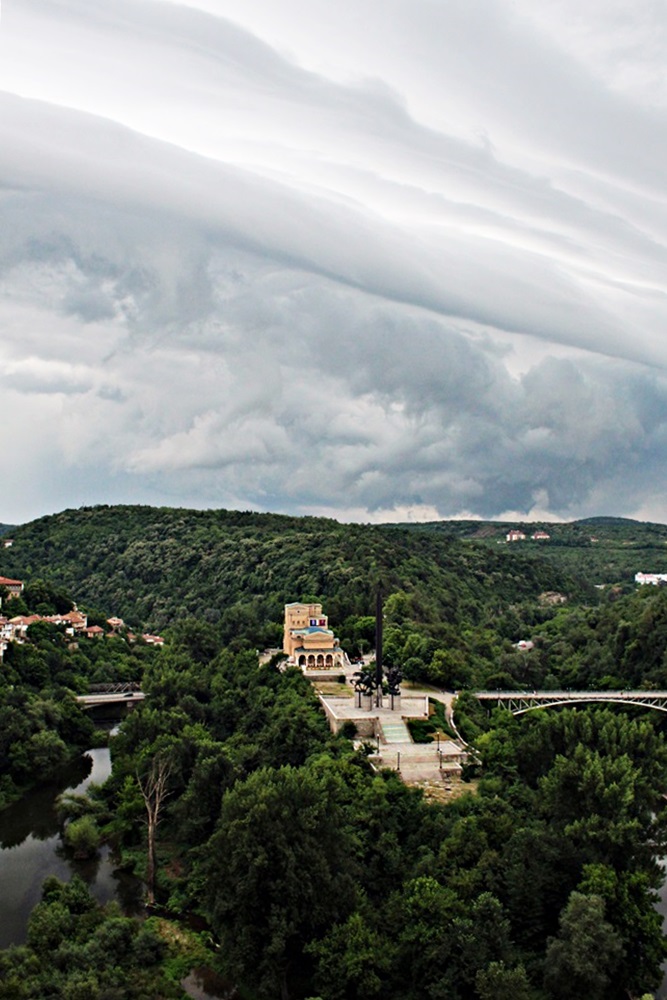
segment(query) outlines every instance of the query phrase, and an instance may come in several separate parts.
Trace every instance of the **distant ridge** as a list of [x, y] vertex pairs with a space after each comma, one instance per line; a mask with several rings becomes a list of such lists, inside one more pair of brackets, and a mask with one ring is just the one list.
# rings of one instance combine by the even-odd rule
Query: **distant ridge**
[[653, 527], [666, 527], [662, 523], [658, 522], [640, 521], [636, 519], [604, 515], [598, 515], [582, 519], [571, 523], [586, 524], [615, 524], [638, 525], [643, 525]]
[[[13, 546], [3, 551], [2, 572], [22, 579], [28, 576], [47, 578], [89, 608], [109, 608], [130, 623], [158, 631], [192, 615], [218, 626], [226, 641], [251, 634], [257, 643], [276, 644], [275, 623], [281, 623], [284, 604], [291, 600], [322, 599], [332, 622], [341, 622], [351, 615], [373, 615], [377, 585], [381, 581], [386, 596], [403, 590], [418, 607], [418, 618], [432, 620], [440, 629], [465, 617], [465, 609], [478, 616], [484, 604], [534, 599], [545, 590], [564, 590], [582, 599], [590, 586], [549, 563], [539, 564], [529, 553], [496, 545], [495, 538], [485, 544], [453, 539], [442, 531], [409, 531], [398, 525], [342, 524], [332, 519], [220, 510], [194, 510], [127, 505], [87, 507], [47, 516], [15, 528]], [[266, 631], [256, 623], [271, 625]]]

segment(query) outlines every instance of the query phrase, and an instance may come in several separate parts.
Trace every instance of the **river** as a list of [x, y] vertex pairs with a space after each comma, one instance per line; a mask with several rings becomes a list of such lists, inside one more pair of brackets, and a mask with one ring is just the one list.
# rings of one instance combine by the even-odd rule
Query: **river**
[[[102, 784], [111, 772], [110, 751], [107, 747], [92, 749], [60, 770], [47, 782], [34, 789], [0, 813], [0, 949], [25, 942], [30, 912], [40, 899], [43, 880], [51, 874], [67, 882], [76, 872], [86, 881], [93, 896], [102, 904], [116, 898], [126, 916], [144, 914], [143, 884], [135, 877], [117, 868], [110, 847], [102, 847], [96, 859], [77, 862], [62, 851], [55, 807], [57, 797], [64, 791], [81, 794], [93, 783]], [[194, 969], [182, 985], [187, 994], [195, 1000], [220, 1000], [234, 995], [210, 969]]]
[[94, 860], [74, 861], [62, 852], [55, 810], [56, 797], [65, 790], [82, 794], [91, 782], [103, 783], [110, 774], [111, 766], [109, 748], [94, 748], [55, 774], [50, 781], [27, 793], [21, 799], [0, 813], [0, 898], [3, 902], [0, 917], [0, 948], [25, 942], [29, 914], [41, 897], [42, 881], [51, 874], [67, 882], [76, 872], [87, 882], [94, 897], [101, 903], [117, 898], [124, 913], [135, 916], [143, 911], [142, 885], [136, 878], [116, 868], [109, 848], [104, 846]]

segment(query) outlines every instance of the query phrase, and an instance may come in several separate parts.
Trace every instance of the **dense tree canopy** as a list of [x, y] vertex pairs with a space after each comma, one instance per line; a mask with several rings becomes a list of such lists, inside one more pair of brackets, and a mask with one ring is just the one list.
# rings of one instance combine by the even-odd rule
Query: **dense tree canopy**
[[[100, 838], [110, 839], [154, 886], [158, 904], [175, 914], [193, 913], [207, 922], [218, 948], [210, 959], [251, 998], [429, 1000], [564, 1000], [587, 997], [623, 1000], [655, 988], [666, 951], [654, 905], [666, 835], [664, 801], [667, 765], [661, 718], [631, 710], [578, 709], [535, 713], [519, 720], [497, 709], [491, 716], [464, 690], [458, 699], [457, 719], [474, 746], [476, 779], [467, 793], [444, 805], [430, 801], [391, 772], [374, 772], [362, 748], [331, 734], [309, 683], [297, 670], [258, 662], [256, 648], [277, 640], [285, 600], [320, 598], [350, 653], [372, 649], [374, 588], [383, 584], [387, 663], [448, 688], [667, 686], [667, 590], [598, 593], [539, 558], [450, 538], [443, 530], [341, 526], [329, 521], [232, 513], [96, 508], [50, 517], [16, 530], [7, 574], [40, 573], [26, 589], [25, 599], [60, 611], [68, 601], [66, 589], [133, 622], [167, 628], [168, 644], [158, 651], [113, 636], [72, 646], [57, 627], [32, 625], [26, 644], [9, 648], [0, 680], [0, 790], [8, 797], [39, 771], [52, 769], [92, 738], [91, 722], [78, 710], [71, 693], [108, 679], [140, 681], [148, 697], [127, 717], [112, 744], [114, 775], [91, 802], [62, 802], [71, 851], [93, 849]], [[89, 906], [80, 893], [50, 884], [32, 920], [28, 946], [1, 955], [0, 978], [23, 989], [16, 996], [123, 997], [97, 949], [105, 924], [116, 954], [126, 956], [138, 998], [179, 995], [160, 979], [163, 946], [154, 934]], [[39, 993], [45, 978], [38, 964], [48, 954], [56, 964], [56, 993]], [[150, 826], [150, 776], [163, 779], [159, 819]], [[519, 638], [533, 641], [528, 651], [515, 648]]]

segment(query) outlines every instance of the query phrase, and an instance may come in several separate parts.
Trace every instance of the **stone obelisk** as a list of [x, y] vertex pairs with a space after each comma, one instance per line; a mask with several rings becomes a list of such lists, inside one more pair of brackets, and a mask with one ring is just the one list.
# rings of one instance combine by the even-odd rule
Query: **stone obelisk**
[[382, 707], [383, 702], [382, 698], [383, 674], [383, 612], [382, 587], [379, 583], [376, 595], [376, 620], [375, 631], [376, 663], [375, 680], [376, 696], [375, 698], [377, 707]]

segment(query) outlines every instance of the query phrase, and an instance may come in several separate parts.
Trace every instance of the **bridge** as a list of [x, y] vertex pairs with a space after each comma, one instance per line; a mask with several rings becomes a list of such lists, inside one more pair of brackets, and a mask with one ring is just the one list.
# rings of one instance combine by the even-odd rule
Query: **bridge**
[[614, 703], [637, 706], [667, 712], [667, 691], [626, 690], [620, 691], [527, 691], [485, 691], [475, 692], [475, 696], [482, 702], [492, 702], [509, 710], [515, 716], [540, 708], [589, 703]]
[[144, 699], [145, 695], [136, 683], [118, 683], [114, 684], [99, 684], [91, 685], [90, 694], [76, 696], [76, 700], [83, 709], [109, 704], [124, 703], [129, 705]]

